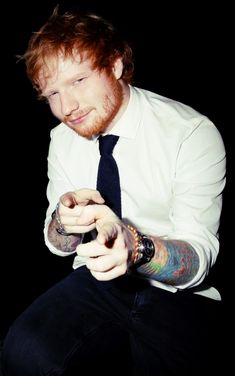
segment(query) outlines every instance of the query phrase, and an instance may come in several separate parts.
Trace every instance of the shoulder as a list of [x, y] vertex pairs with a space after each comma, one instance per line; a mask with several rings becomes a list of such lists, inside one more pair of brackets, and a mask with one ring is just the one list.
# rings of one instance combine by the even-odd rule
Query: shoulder
[[79, 154], [86, 153], [90, 150], [92, 151], [95, 146], [95, 140], [86, 138], [81, 136], [74, 131], [65, 124], [64, 123], [60, 123], [51, 130], [50, 135], [50, 143], [49, 147], [50, 155], [55, 154], [60, 158], [67, 159], [72, 156], [76, 156]]
[[51, 130], [50, 134], [51, 138], [64, 138], [64, 137], [68, 138], [72, 137], [74, 132], [67, 126], [62, 122], [53, 128]]
[[194, 119], [200, 119], [207, 118], [198, 111], [188, 105], [168, 97], [163, 96], [154, 92], [139, 88], [133, 87], [134, 96], [135, 94], [141, 103], [147, 107], [150, 111], [156, 112], [163, 115], [167, 118], [170, 119], [170, 118], [179, 119], [187, 121], [188, 120], [192, 121]]
[[50, 135], [51, 140], [50, 141], [50, 150], [56, 152], [56, 154], [65, 155], [70, 152], [70, 151], [75, 145], [75, 149], [81, 142], [81, 137], [64, 123], [60, 123], [55, 127], [51, 130]]
[[180, 138], [181, 140], [186, 139], [195, 132], [201, 133], [202, 137], [208, 137], [212, 136], [222, 143], [221, 135], [216, 126], [209, 118], [190, 106], [178, 101], [141, 88], [133, 87], [133, 94], [137, 99], [139, 107], [143, 109], [142, 114], [143, 123], [147, 122], [160, 131], [165, 136], [171, 138]]

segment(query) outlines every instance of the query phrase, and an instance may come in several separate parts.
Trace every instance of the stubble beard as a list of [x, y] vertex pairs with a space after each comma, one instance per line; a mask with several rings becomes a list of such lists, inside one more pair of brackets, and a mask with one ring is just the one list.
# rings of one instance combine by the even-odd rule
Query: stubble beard
[[97, 117], [93, 123], [88, 126], [86, 125], [82, 126], [82, 125], [73, 130], [81, 136], [86, 138], [90, 138], [96, 136], [105, 132], [110, 125], [117, 114], [122, 104], [123, 100], [123, 91], [120, 82], [115, 80], [116, 79], [111, 78], [112, 81], [111, 84], [113, 90], [113, 94], [112, 101], [108, 95], [104, 96], [103, 107], [105, 115]]

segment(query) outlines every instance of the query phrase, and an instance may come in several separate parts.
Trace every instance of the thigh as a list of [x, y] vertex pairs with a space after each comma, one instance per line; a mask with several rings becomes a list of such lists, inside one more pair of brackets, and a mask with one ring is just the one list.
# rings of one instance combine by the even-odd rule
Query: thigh
[[203, 297], [195, 295], [188, 291], [184, 292], [172, 293], [153, 287], [143, 294], [136, 302], [136, 307], [131, 320], [132, 326], [132, 332], [130, 333], [132, 353], [135, 364], [135, 374], [150, 376], [156, 373], [160, 376], [197, 375], [202, 371], [211, 371], [216, 363], [218, 359], [216, 355], [220, 346], [219, 327], [220, 323], [221, 302], [216, 301]]
[[112, 351], [112, 342], [116, 340], [123, 344], [125, 332], [123, 323], [128, 316], [128, 304], [132, 304], [133, 292], [127, 293], [125, 299], [120, 299], [123, 294], [122, 288], [118, 287], [120, 281], [100, 282], [94, 279], [86, 268], [82, 267], [76, 270], [41, 296], [24, 312], [20, 316], [11, 327], [5, 340], [4, 349], [4, 367], [13, 375], [23, 374], [32, 376], [47, 374], [53, 371], [63, 374], [75, 355], [77, 359], [76, 363], [79, 364], [79, 354], [83, 354], [83, 364], [85, 359], [85, 353], [79, 350], [86, 347], [91, 361], [91, 353], [89, 349], [89, 344], [94, 345], [95, 341], [101, 343], [96, 346], [96, 357], [99, 358], [99, 353]]

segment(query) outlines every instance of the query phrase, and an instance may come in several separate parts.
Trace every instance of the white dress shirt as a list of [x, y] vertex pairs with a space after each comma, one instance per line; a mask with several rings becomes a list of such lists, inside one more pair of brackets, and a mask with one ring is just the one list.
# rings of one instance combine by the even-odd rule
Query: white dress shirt
[[[220, 133], [209, 119], [190, 107], [178, 102], [145, 90], [130, 86], [130, 100], [124, 113], [112, 130], [112, 134], [118, 135], [119, 139], [113, 154], [119, 169], [121, 189], [122, 212], [123, 220], [131, 224], [144, 234], [159, 236], [169, 239], [178, 239], [189, 242], [199, 255], [200, 265], [197, 275], [189, 282], [181, 286], [171, 286], [151, 280], [153, 285], [166, 289], [172, 292], [189, 287], [195, 287], [194, 292], [220, 300], [217, 290], [200, 285], [210, 268], [215, 263], [219, 250], [218, 230], [222, 203], [222, 193], [225, 183], [225, 149]], [[48, 241], [47, 234], [48, 224], [60, 196], [66, 192], [86, 188], [95, 189], [99, 159], [99, 147], [97, 139], [87, 139], [80, 136], [63, 123], [51, 130], [51, 139], [48, 158], [48, 173], [49, 181], [47, 189], [47, 194], [49, 205], [46, 216], [44, 232], [46, 244], [52, 253], [63, 256], [69, 255], [57, 249]], [[74, 269], [84, 264], [84, 259], [76, 255], [73, 265]]]

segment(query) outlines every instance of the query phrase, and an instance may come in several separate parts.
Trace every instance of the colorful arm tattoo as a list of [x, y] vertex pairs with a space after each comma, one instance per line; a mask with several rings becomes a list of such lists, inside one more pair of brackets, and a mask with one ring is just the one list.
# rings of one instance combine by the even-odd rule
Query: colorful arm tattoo
[[156, 250], [155, 255], [149, 263], [142, 265], [139, 269], [140, 272], [152, 277], [154, 280], [173, 285], [177, 285], [184, 284], [188, 282], [193, 279], [197, 272], [199, 267], [199, 258], [197, 254], [191, 245], [186, 242], [177, 240], [167, 240], [152, 238], [154, 241]]

